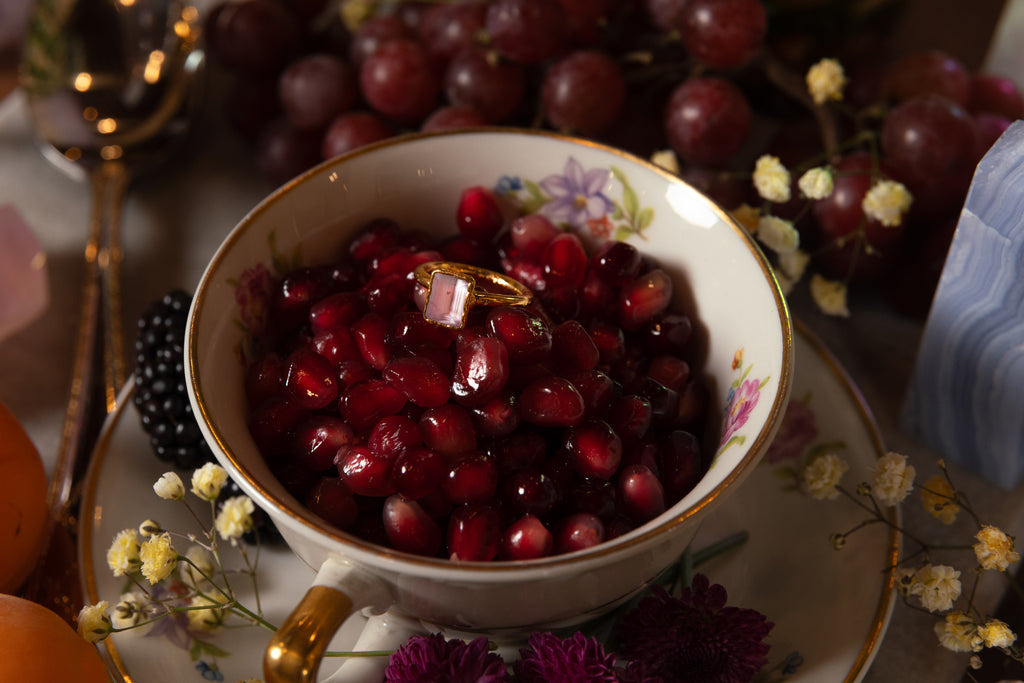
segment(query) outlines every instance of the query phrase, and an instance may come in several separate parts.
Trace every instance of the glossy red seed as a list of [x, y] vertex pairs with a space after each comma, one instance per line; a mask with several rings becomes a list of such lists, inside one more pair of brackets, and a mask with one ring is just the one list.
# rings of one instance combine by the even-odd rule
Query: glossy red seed
[[283, 277], [272, 301], [272, 309], [276, 325], [281, 325], [287, 328], [293, 328], [308, 320], [310, 308], [313, 304], [329, 293], [331, 284], [326, 272], [319, 269], [303, 267], [293, 270]]
[[382, 377], [394, 388], [416, 405], [423, 407], [437, 407], [447, 402], [450, 396], [449, 379], [429, 358], [412, 356], [392, 359], [383, 370]]
[[449, 518], [447, 534], [447, 541], [451, 561], [488, 561], [497, 557], [501, 536], [500, 517], [495, 509], [486, 505], [475, 504], [459, 506], [454, 510]]
[[341, 291], [329, 295], [313, 304], [310, 309], [309, 316], [310, 325], [314, 333], [325, 330], [333, 330], [339, 328], [347, 328], [367, 311], [367, 305], [364, 297], [355, 291]]
[[486, 438], [503, 437], [508, 435], [515, 431], [520, 425], [520, 417], [517, 405], [512, 395], [507, 392], [501, 392], [483, 403], [470, 409], [473, 424], [479, 436]]
[[407, 350], [418, 348], [424, 346], [430, 346], [447, 350], [455, 336], [452, 329], [431, 323], [424, 319], [422, 313], [415, 311], [402, 311], [397, 313], [392, 317], [386, 337], [387, 343], [396, 349]]
[[600, 352], [590, 335], [578, 320], [570, 319], [559, 324], [552, 330], [552, 346], [551, 355], [560, 373], [566, 374], [570, 371], [581, 370], [590, 370], [596, 367], [600, 361]]
[[364, 226], [349, 244], [349, 252], [354, 262], [359, 265], [364, 267], [387, 248], [399, 245], [402, 240], [402, 233], [397, 223], [389, 219], [376, 219]]
[[644, 465], [636, 464], [624, 468], [618, 478], [619, 509], [637, 524], [641, 524], [654, 518], [666, 510], [666, 502], [663, 487], [657, 476]]
[[504, 475], [521, 470], [541, 467], [545, 461], [547, 453], [547, 443], [543, 436], [536, 431], [528, 430], [519, 430], [504, 438], [491, 441], [488, 447], [488, 451], [495, 459], [500, 472]]
[[410, 296], [409, 291], [412, 285], [401, 275], [392, 273], [387, 275], [375, 276], [362, 287], [360, 291], [366, 298], [367, 306], [371, 311], [389, 318], [397, 311], [404, 307]]
[[342, 394], [338, 401], [340, 415], [358, 432], [363, 432], [372, 428], [381, 418], [399, 413], [406, 404], [406, 398], [382, 379], [370, 379], [348, 387]]
[[526, 259], [535, 263], [539, 262], [548, 243], [562, 233], [561, 229], [554, 225], [547, 217], [540, 214], [527, 214], [513, 220], [510, 226], [510, 234], [512, 246]]
[[614, 309], [617, 299], [617, 290], [602, 280], [589, 268], [583, 283], [579, 289], [580, 318], [599, 317]]
[[616, 493], [615, 486], [607, 480], [589, 477], [575, 479], [569, 491], [568, 504], [572, 510], [591, 514], [603, 520], [610, 519], [616, 513]]
[[632, 394], [618, 397], [613, 401], [606, 420], [623, 440], [629, 441], [639, 439], [646, 434], [652, 422], [652, 409], [649, 399]]
[[583, 398], [586, 417], [592, 417], [603, 418], [607, 413], [616, 397], [618, 390], [614, 381], [605, 373], [597, 369], [585, 370], [573, 374], [568, 378], [577, 389]]
[[305, 503], [309, 510], [337, 528], [344, 530], [349, 528], [355, 521], [358, 514], [358, 506], [351, 491], [341, 478], [333, 477], [322, 477], [307, 495], [305, 499]]
[[440, 549], [442, 542], [442, 532], [435, 521], [429, 516], [417, 502], [406, 499], [400, 495], [392, 495], [386, 499], [382, 512], [385, 533], [391, 546], [400, 551], [426, 556], [435, 556]]
[[672, 430], [659, 445], [657, 457], [660, 479], [665, 492], [666, 502], [674, 503], [687, 494], [699, 481], [704, 471], [699, 440], [693, 433], [683, 430]]
[[348, 423], [336, 416], [317, 414], [296, 427], [293, 445], [293, 455], [303, 465], [316, 472], [324, 472], [332, 467], [339, 448], [353, 443], [354, 435]]
[[605, 530], [603, 522], [597, 516], [587, 513], [575, 513], [561, 520], [558, 525], [554, 537], [554, 553], [559, 554], [572, 552], [594, 547], [605, 540]]
[[399, 454], [395, 460], [392, 475], [392, 479], [397, 492], [411, 500], [417, 500], [426, 496], [439, 488], [447, 475], [449, 467], [443, 456], [436, 451], [423, 447], [412, 447]]
[[366, 445], [374, 454], [389, 460], [393, 460], [405, 450], [422, 445], [422, 436], [418, 423], [405, 415], [392, 415], [381, 418], [372, 428], [367, 439]]
[[458, 344], [456, 357], [451, 380], [451, 393], [455, 401], [470, 407], [480, 405], [495, 395], [504, 388], [509, 376], [509, 356], [505, 344], [497, 337], [481, 336]]
[[530, 514], [543, 518], [553, 510], [559, 499], [558, 492], [553, 481], [538, 469], [531, 468], [518, 470], [503, 480], [501, 495], [503, 500], [512, 511], [519, 515]]
[[705, 420], [707, 413], [709, 399], [707, 387], [696, 378], [691, 377], [680, 393], [679, 414], [679, 423], [684, 426], [697, 425]]
[[660, 355], [651, 359], [647, 372], [650, 377], [666, 387], [677, 392], [684, 387], [690, 376], [690, 367], [686, 361], [676, 356], [666, 355]]
[[364, 362], [361, 356], [357, 359], [339, 361], [336, 367], [336, 373], [339, 385], [339, 391], [342, 393], [351, 386], [367, 380], [378, 378], [377, 372]]
[[618, 320], [625, 329], [634, 330], [649, 322], [668, 308], [673, 294], [673, 284], [671, 278], [661, 268], [656, 268], [623, 285], [618, 302]]
[[644, 333], [645, 343], [652, 353], [665, 354], [683, 355], [693, 332], [692, 321], [688, 316], [673, 312], [668, 312], [654, 318], [646, 327]]
[[523, 284], [536, 295], [543, 293], [547, 288], [547, 283], [545, 279], [542, 266], [535, 261], [519, 256], [507, 256], [500, 260], [501, 269], [505, 274]]
[[521, 417], [525, 421], [535, 425], [546, 427], [567, 427], [577, 424], [583, 419], [585, 408], [582, 395], [568, 380], [558, 377], [545, 377], [533, 381], [522, 390], [519, 401]]
[[633, 279], [639, 274], [642, 260], [640, 252], [631, 244], [615, 240], [611, 240], [604, 243], [595, 250], [589, 261], [591, 270], [601, 281], [609, 285], [617, 287]]
[[539, 293], [538, 298], [544, 309], [554, 321], [562, 321], [579, 318], [581, 308], [579, 288], [572, 286], [560, 286], [558, 287], [550, 287]]
[[507, 350], [509, 362], [516, 364], [527, 364], [540, 362], [546, 359], [551, 352], [552, 338], [551, 329], [547, 322], [523, 307], [500, 306], [494, 309], [487, 316], [487, 329], [496, 337], [502, 341]]
[[336, 365], [344, 361], [355, 360], [361, 360], [361, 354], [349, 330], [344, 328], [335, 328], [328, 330], [323, 330], [316, 332], [312, 340], [312, 345], [316, 352], [328, 360], [331, 364]]
[[245, 380], [245, 392], [249, 408], [255, 408], [269, 399], [279, 396], [282, 392], [281, 379], [284, 367], [283, 357], [274, 352], [269, 352], [259, 358], [247, 368]]
[[460, 457], [450, 468], [442, 486], [449, 499], [455, 504], [478, 503], [486, 502], [494, 497], [497, 488], [498, 468], [494, 458], [485, 452], [473, 451]]
[[338, 387], [334, 368], [328, 360], [313, 351], [303, 348], [290, 353], [284, 363], [283, 386], [286, 392], [299, 406], [312, 410], [324, 408], [338, 397]]
[[476, 449], [477, 441], [471, 416], [465, 408], [450, 402], [441, 406], [427, 409], [420, 418], [420, 426], [426, 446], [446, 455], [455, 455]]
[[605, 320], [597, 319], [592, 321], [587, 326], [587, 330], [599, 352], [602, 363], [607, 364], [615, 363], [622, 358], [625, 352], [625, 336], [621, 327]]
[[549, 287], [577, 287], [583, 284], [586, 273], [588, 258], [582, 243], [575, 233], [568, 232], [557, 235], [545, 247], [540, 260], [544, 270], [544, 277]]
[[387, 344], [387, 334], [390, 324], [389, 318], [378, 313], [370, 312], [365, 315], [355, 322], [352, 327], [352, 333], [364, 361], [371, 367], [379, 371], [385, 367], [393, 354], [391, 347]]
[[553, 548], [553, 537], [551, 533], [537, 517], [530, 515], [525, 515], [508, 526], [502, 537], [500, 552], [501, 559], [508, 560], [526, 560], [546, 557], [552, 554]]
[[470, 239], [482, 242], [491, 241], [503, 227], [504, 219], [501, 209], [493, 193], [487, 188], [480, 186], [472, 186], [462, 192], [457, 208], [456, 220], [457, 226], [461, 234]]
[[361, 445], [353, 445], [339, 449], [337, 464], [339, 473], [346, 484], [353, 493], [363, 496], [388, 496], [396, 491], [392, 479], [393, 462], [385, 457], [375, 455], [368, 447]]
[[589, 419], [585, 422], [569, 429], [566, 434], [564, 446], [569, 455], [575, 469], [581, 476], [609, 480], [618, 469], [622, 458], [622, 442], [619, 436], [608, 423], [597, 419]]
[[284, 396], [272, 398], [263, 402], [251, 412], [248, 421], [248, 428], [258, 449], [266, 457], [271, 458], [287, 452], [295, 429], [310, 416], [310, 411]]
[[651, 405], [652, 424], [661, 425], [670, 425], [676, 421], [679, 413], [679, 393], [666, 387], [651, 377], [640, 377], [634, 386], [636, 394], [648, 400]]

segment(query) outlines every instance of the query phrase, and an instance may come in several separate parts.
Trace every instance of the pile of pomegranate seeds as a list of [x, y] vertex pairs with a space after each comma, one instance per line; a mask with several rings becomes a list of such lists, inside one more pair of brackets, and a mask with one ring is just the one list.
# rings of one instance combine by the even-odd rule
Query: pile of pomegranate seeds
[[[268, 331], [253, 339], [258, 350], [246, 377], [250, 432], [278, 479], [313, 512], [339, 528], [370, 541], [410, 553], [472, 561], [532, 559], [586, 548], [623, 534], [660, 514], [687, 493], [707, 469], [701, 450], [707, 403], [706, 387], [691, 374], [686, 352], [692, 328], [688, 315], [669, 309], [673, 286], [669, 276], [627, 242], [608, 241], [588, 256], [580, 240], [537, 213], [506, 222], [496, 197], [486, 189], [475, 186], [464, 191], [457, 215], [459, 235], [439, 244], [383, 218], [367, 224], [330, 265], [298, 268], [273, 281]], [[423, 294], [412, 273], [419, 263], [446, 260], [500, 270], [528, 285], [536, 295], [529, 307], [471, 307], [465, 327], [457, 330], [426, 322], [417, 306]]]

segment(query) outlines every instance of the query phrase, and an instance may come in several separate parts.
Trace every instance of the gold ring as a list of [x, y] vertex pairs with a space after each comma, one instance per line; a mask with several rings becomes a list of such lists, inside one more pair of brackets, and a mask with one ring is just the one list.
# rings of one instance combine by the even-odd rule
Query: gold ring
[[[498, 272], [470, 265], [441, 261], [434, 261], [420, 264], [414, 271], [415, 280], [426, 289], [426, 299], [422, 314], [427, 321], [447, 327], [458, 329], [464, 328], [469, 308], [476, 304], [496, 306], [500, 305], [523, 306], [530, 304], [533, 298], [532, 290], [516, 280]], [[511, 291], [507, 293], [488, 291], [478, 286], [478, 281], [497, 285]]]

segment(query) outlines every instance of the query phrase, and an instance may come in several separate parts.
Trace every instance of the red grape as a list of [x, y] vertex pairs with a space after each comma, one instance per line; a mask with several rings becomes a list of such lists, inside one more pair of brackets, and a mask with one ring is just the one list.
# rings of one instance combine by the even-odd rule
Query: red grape
[[453, 105], [438, 109], [428, 116], [421, 125], [421, 130], [426, 131], [453, 129], [486, 125], [487, 121], [480, 113], [471, 107], [460, 105]]
[[970, 95], [968, 107], [971, 112], [978, 113], [989, 113], [998, 114], [1011, 120], [1024, 118], [1024, 98], [1016, 84], [1010, 78], [990, 73], [979, 73], [974, 75], [971, 81]]
[[325, 127], [336, 117], [351, 107], [358, 95], [354, 72], [350, 65], [338, 58], [328, 54], [312, 54], [296, 60], [282, 73], [278, 82], [279, 98], [288, 119], [295, 127], [303, 129], [319, 129]]
[[320, 150], [320, 136], [316, 133], [298, 129], [283, 119], [279, 119], [263, 130], [257, 143], [257, 163], [260, 170], [266, 177], [279, 184], [284, 182], [307, 170], [321, 161]]
[[393, 136], [394, 132], [390, 125], [378, 116], [369, 112], [350, 112], [340, 116], [331, 123], [323, 136], [321, 154], [324, 159], [328, 159], [362, 146]]
[[766, 30], [766, 19], [765, 10], [761, 0], [689, 0], [682, 9], [677, 27], [683, 44], [689, 53], [706, 65], [716, 68], [733, 68], [747, 63], [762, 46]]
[[549, 0], [496, 0], [488, 8], [485, 26], [495, 48], [505, 57], [526, 64], [538, 64], [557, 55], [565, 47], [567, 22], [564, 11], [559, 3]]
[[939, 50], [928, 50], [908, 54], [890, 66], [884, 78], [883, 86], [887, 95], [900, 103], [914, 97], [932, 94], [944, 96], [961, 106], [966, 106], [970, 97], [971, 85], [971, 77], [967, 68], [962, 62]]
[[213, 55], [231, 68], [250, 73], [267, 73], [277, 71], [298, 47], [301, 31], [297, 17], [277, 0], [242, 0], [235, 3], [227, 3], [211, 16], [207, 37]]
[[446, 69], [444, 83], [446, 97], [452, 104], [469, 106], [480, 112], [490, 123], [498, 123], [510, 116], [521, 103], [526, 88], [523, 66], [502, 60], [495, 52], [476, 47], [464, 50], [453, 58]]
[[474, 1], [458, 3], [440, 3], [429, 7], [423, 15], [419, 27], [420, 40], [431, 57], [440, 63], [446, 63], [463, 49], [477, 44], [483, 32], [487, 8], [487, 2]]
[[618, 64], [605, 54], [598, 51], [576, 51], [548, 68], [542, 88], [542, 108], [547, 119], [555, 128], [590, 136], [600, 133], [616, 122], [625, 101], [626, 85], [622, 72]]
[[688, 78], [672, 92], [664, 114], [664, 125], [668, 141], [677, 154], [687, 162], [700, 165], [718, 165], [724, 162], [740, 148], [746, 140], [752, 124], [752, 112], [744, 94], [731, 82], [715, 77]]
[[382, 45], [392, 40], [399, 39], [411, 39], [415, 37], [415, 33], [397, 17], [389, 14], [372, 16], [365, 21], [353, 32], [349, 47], [349, 58], [354, 65], [359, 66]]
[[367, 101], [377, 112], [405, 123], [414, 123], [422, 120], [436, 107], [439, 97], [440, 86], [438, 78], [421, 44], [407, 39], [396, 39], [381, 45], [361, 66], [359, 76], [360, 86]]

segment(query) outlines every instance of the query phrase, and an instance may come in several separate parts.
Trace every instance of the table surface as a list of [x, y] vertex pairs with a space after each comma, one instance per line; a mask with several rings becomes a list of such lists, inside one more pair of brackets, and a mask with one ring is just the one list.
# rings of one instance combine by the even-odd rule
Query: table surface
[[[11, 59], [0, 54], [0, 205], [12, 204], [36, 234], [48, 259], [50, 304], [38, 320], [0, 343], [0, 398], [23, 423], [50, 469], [55, 460], [71, 370], [71, 358], [79, 308], [82, 252], [88, 217], [89, 193], [86, 186], [63, 175], [41, 157], [32, 136], [22, 94], [14, 85]], [[124, 320], [135, 321], [145, 305], [175, 286], [193, 290], [210, 256], [233, 225], [274, 187], [255, 172], [250, 153], [238, 139], [224, 131], [218, 115], [205, 116], [190, 149], [158, 172], [138, 179], [132, 186], [124, 211]], [[923, 327], [922, 319], [897, 314], [875, 295], [853, 291], [850, 319], [831, 318], [819, 313], [803, 294], [791, 298], [792, 312], [823, 340], [854, 380], [874, 414], [889, 449], [907, 454], [920, 473], [932, 476], [939, 455], [899, 428], [900, 408]], [[967, 657], [940, 648], [932, 631], [935, 617], [898, 604], [875, 660], [863, 680], [872, 683], [906, 680], [940, 683], [961, 681]], [[1024, 485], [1009, 492], [952, 465], [953, 478], [973, 502], [980, 515], [1019, 537], [1024, 529]], [[972, 529], [964, 519], [947, 528], [937, 525], [914, 499], [903, 506], [904, 521], [912, 528], [927, 528], [937, 541], [968, 538]], [[984, 576], [975, 601], [982, 613], [994, 613], [1005, 585], [998, 576]]]

